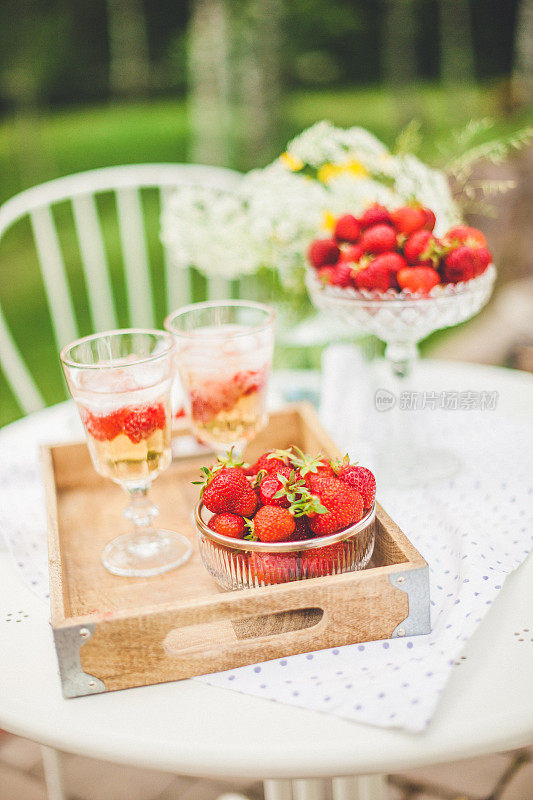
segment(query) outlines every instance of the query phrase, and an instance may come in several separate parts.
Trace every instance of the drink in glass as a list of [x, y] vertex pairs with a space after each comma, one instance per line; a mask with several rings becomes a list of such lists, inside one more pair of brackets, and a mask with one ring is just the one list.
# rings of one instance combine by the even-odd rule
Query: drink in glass
[[104, 566], [116, 575], [143, 576], [158, 574], [180, 565], [190, 556], [191, 547], [187, 539], [178, 533], [154, 529], [151, 524], [159, 509], [148, 499], [148, 491], [152, 480], [171, 464], [171, 389], [174, 376], [175, 348], [173, 337], [164, 331], [136, 329], [125, 329], [85, 337], [66, 347], [61, 354], [61, 360], [71, 393], [76, 402], [84, 427], [91, 457], [97, 472], [122, 486], [131, 498], [124, 515], [133, 522], [133, 531], [110, 542], [105, 549], [102, 558]]
[[274, 311], [262, 304], [243, 301], [223, 301], [193, 304], [170, 314], [164, 326], [176, 336], [179, 374], [185, 395], [187, 413], [197, 438], [220, 452], [234, 447], [240, 451], [266, 423], [266, 395], [272, 360]]

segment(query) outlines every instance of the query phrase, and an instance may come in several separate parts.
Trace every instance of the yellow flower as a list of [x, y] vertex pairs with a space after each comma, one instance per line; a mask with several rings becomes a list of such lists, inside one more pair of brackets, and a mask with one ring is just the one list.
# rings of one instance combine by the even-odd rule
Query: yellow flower
[[304, 162], [298, 158], [286, 151], [280, 157], [281, 162], [290, 170], [294, 172], [301, 170], [304, 166]]
[[360, 162], [353, 159], [349, 161], [341, 164], [337, 163], [326, 163], [318, 170], [317, 175], [319, 181], [326, 184], [339, 175], [346, 174], [357, 180], [364, 177], [368, 177], [369, 173], [365, 166]]
[[334, 228], [336, 223], [336, 219], [334, 215], [329, 211], [325, 211], [323, 215], [322, 226], [324, 230], [332, 231]]

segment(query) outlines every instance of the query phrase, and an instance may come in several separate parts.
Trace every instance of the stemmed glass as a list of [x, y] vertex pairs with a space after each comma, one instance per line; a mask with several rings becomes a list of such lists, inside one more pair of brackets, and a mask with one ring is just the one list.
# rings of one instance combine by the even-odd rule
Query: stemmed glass
[[[491, 264], [483, 274], [466, 282], [435, 287], [428, 296], [416, 295], [390, 290], [379, 295], [375, 292], [326, 285], [319, 280], [314, 269], [307, 268], [306, 283], [310, 297], [316, 308], [334, 315], [358, 331], [373, 334], [386, 343], [385, 357], [389, 365], [396, 396], [400, 397], [418, 352], [417, 344], [435, 330], [456, 325], [471, 318], [486, 304], [491, 294], [496, 272], [495, 267]], [[417, 442], [415, 434], [409, 430], [405, 413], [400, 421], [397, 405], [392, 411], [394, 422], [388, 447], [377, 455], [375, 467], [380, 476], [397, 485], [412, 486], [428, 480], [447, 477], [454, 474], [460, 466], [456, 455], [445, 450], [437, 450]]]
[[77, 404], [94, 467], [98, 473], [120, 485], [127, 492], [130, 501], [123, 514], [133, 525], [133, 530], [111, 541], [102, 552], [102, 564], [112, 573], [123, 576], [152, 576], [180, 566], [189, 558], [192, 548], [187, 538], [176, 532], [154, 528], [151, 523], [159, 511], [147, 495], [152, 481], [171, 464], [171, 389], [175, 371], [175, 339], [165, 331], [138, 329], [123, 329], [93, 335], [78, 340], [63, 349], [60, 357], [70, 391]]
[[273, 330], [275, 314], [269, 307], [255, 302], [229, 300], [193, 304], [183, 307], [170, 314], [165, 321], [165, 328], [174, 335], [177, 345], [177, 359], [180, 378], [185, 397], [186, 410], [193, 430], [199, 441], [210, 446], [219, 454], [234, 447], [235, 455], [240, 454], [245, 446], [266, 423], [266, 403], [267, 385], [270, 374], [274, 340]]

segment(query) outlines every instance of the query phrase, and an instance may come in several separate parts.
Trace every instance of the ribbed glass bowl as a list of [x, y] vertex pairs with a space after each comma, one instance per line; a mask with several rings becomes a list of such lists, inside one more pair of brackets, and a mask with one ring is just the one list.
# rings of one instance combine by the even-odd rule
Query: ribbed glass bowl
[[[212, 515], [200, 501], [194, 511], [202, 563], [219, 586], [228, 590], [250, 588], [342, 573], [363, 569], [368, 563], [373, 553], [375, 534], [375, 505], [358, 523], [332, 535], [288, 543], [268, 543], [225, 537], [210, 529], [207, 524]], [[328, 554], [321, 550], [326, 547], [332, 547]]]

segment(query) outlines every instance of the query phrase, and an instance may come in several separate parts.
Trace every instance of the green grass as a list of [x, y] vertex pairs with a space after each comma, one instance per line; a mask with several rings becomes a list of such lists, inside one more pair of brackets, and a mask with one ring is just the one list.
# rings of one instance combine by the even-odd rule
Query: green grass
[[[55, 112], [27, 119], [6, 119], [0, 123], [0, 202], [28, 187], [59, 176], [99, 167], [130, 163], [186, 161], [189, 144], [187, 108], [183, 100], [158, 100], [150, 103], [117, 104]], [[16, 338], [48, 403], [56, 402], [65, 396], [29, 225], [25, 220], [11, 229], [2, 241], [0, 251], [0, 303]], [[393, 143], [401, 126], [399, 109], [390, 93], [378, 87], [352, 90], [291, 93], [285, 101], [277, 146], [280, 150], [288, 139], [318, 120], [326, 118], [342, 126], [357, 124], [368, 128], [389, 145]], [[452, 95], [434, 86], [420, 86], [412, 93], [410, 106], [423, 125], [424, 138], [420, 155], [435, 160], [436, 144], [471, 117], [499, 115], [499, 90], [489, 87], [468, 89]], [[55, 212], [61, 234], [61, 246], [66, 263], [81, 334], [92, 331], [86, 292], [70, 209], [60, 206]], [[104, 233], [121, 325], [127, 323], [121, 253], [116, 230], [114, 205], [110, 198], [103, 198], [101, 207]], [[145, 221], [153, 275], [156, 319], [160, 325], [164, 313], [163, 254], [158, 239], [158, 210], [155, 197], [148, 192], [145, 197]], [[20, 411], [0, 372], [0, 426], [20, 416]], [[302, 366], [317, 365], [320, 353], [314, 349], [307, 352], [279, 352], [280, 364]], [[533, 120], [524, 115], [499, 119], [496, 129], [497, 134], [507, 133]], [[201, 297], [203, 282], [198, 280], [196, 300]], [[257, 165], [264, 163], [258, 155]]]

